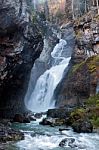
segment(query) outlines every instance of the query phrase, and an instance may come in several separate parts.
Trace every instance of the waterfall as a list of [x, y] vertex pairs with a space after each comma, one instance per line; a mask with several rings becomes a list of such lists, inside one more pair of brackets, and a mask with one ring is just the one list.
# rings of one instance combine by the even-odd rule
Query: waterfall
[[[50, 68], [51, 69], [46, 70], [38, 79], [30, 97], [27, 101], [27, 108], [32, 111], [35, 112], [42, 112], [48, 110], [50, 108], [54, 107], [55, 102], [54, 101], [52, 98], [53, 98], [54, 91], [56, 87], [61, 80], [63, 76], [64, 71], [67, 67], [71, 58], [72, 57], [68, 57], [67, 59], [66, 54], [64, 57], [64, 51], [66, 51], [66, 47], [67, 43], [65, 40], [61, 39], [60, 40], [58, 44], [56, 44], [56, 45], [51, 53], [52, 65]], [[31, 78], [30, 81], [31, 83]]]

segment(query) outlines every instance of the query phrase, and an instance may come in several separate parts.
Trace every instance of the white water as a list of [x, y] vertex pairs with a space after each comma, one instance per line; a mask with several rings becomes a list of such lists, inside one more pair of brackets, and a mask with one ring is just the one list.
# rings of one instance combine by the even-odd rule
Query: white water
[[[75, 133], [72, 130], [72, 129], [65, 131], [59, 132], [59, 127], [55, 127], [43, 126], [39, 125], [39, 122], [40, 120], [32, 122], [29, 124], [24, 124], [20, 125], [20, 128], [24, 130], [23, 131], [25, 134], [25, 139], [16, 143], [13, 143], [9, 146], [8, 144], [8, 148], [4, 148], [7, 150], [41, 150], [99, 150], [99, 134], [97, 133], [89, 133], [91, 134], [84, 133], [86, 134], [82, 133], [81, 134]], [[68, 141], [67, 141], [65, 146], [63, 147], [59, 147], [59, 143], [65, 138], [69, 139], [68, 140], [72, 138], [75, 139], [75, 142], [72, 144], [73, 148], [70, 147]], [[19, 124], [16, 124], [16, 127], [19, 127]]]
[[[51, 54], [51, 56], [53, 60], [52, 67], [50, 69], [45, 71], [43, 75], [41, 75], [38, 79], [35, 87], [31, 95], [27, 105], [28, 109], [34, 112], [40, 112], [44, 111], [43, 112], [49, 109], [50, 108], [54, 107], [54, 103], [56, 103], [52, 100], [54, 92], [54, 91], [56, 87], [61, 80], [63, 76], [64, 71], [68, 65], [71, 58], [72, 57], [66, 58], [67, 57], [63, 55], [64, 50], [65, 52], [65, 47], [67, 43], [65, 40], [61, 39], [59, 43], [55, 46]], [[30, 81], [31, 83], [31, 78]]]

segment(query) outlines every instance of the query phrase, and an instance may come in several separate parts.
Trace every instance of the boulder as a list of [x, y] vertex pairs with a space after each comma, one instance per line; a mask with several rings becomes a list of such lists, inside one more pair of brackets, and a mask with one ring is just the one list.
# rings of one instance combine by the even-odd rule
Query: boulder
[[36, 118], [33, 116], [29, 116], [30, 121], [36, 121]]
[[59, 128], [59, 130], [60, 132], [65, 131], [71, 130], [68, 128]]
[[9, 128], [11, 127], [7, 127], [3, 124], [0, 124], [0, 143], [3, 143], [4, 141], [4, 143], [8, 141], [14, 141], [23, 140], [24, 138], [24, 134], [19, 131], [17, 131], [13, 129]]
[[60, 147], [63, 147], [68, 146], [72, 148], [78, 147], [74, 144], [75, 140], [74, 138], [66, 138], [62, 140], [59, 144]]
[[47, 112], [47, 116], [53, 118], [61, 118], [59, 119], [67, 118], [70, 114], [71, 110], [70, 112], [70, 109], [66, 108], [56, 108], [54, 109], [49, 109]]
[[45, 118], [39, 123], [42, 125], [51, 125], [55, 124], [55, 119], [49, 118]]
[[13, 119], [13, 122], [16, 122], [23, 123], [24, 118], [23, 115], [19, 114], [16, 114]]
[[76, 121], [72, 124], [72, 127], [74, 131], [74, 132], [81, 133], [92, 133], [93, 131], [93, 126], [91, 122], [87, 119], [84, 120], [80, 119]]
[[26, 117], [21, 114], [16, 114], [13, 119], [13, 122], [24, 123], [30, 123], [30, 118], [28, 117]]
[[40, 119], [42, 117], [42, 113], [36, 113], [34, 116], [35, 118]]
[[64, 125], [65, 123], [65, 119], [55, 118], [44, 118], [40, 123], [40, 124], [45, 125], [50, 125], [51, 127]]

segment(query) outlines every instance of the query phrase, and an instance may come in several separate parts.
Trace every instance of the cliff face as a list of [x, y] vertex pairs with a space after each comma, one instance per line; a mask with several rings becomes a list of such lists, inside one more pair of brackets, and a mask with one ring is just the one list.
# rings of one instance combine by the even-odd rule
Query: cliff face
[[90, 58], [88, 58], [88, 60], [81, 63], [73, 66], [66, 77], [64, 79], [60, 86], [59, 84], [58, 91], [57, 101], [56, 105], [59, 106], [79, 106], [84, 104], [82, 103], [86, 101], [85, 100], [91, 96], [94, 96], [96, 93], [97, 82], [98, 80], [96, 70], [96, 62], [99, 61], [99, 57], [98, 56], [94, 56]]
[[[96, 94], [97, 86], [97, 85], [99, 81], [99, 43], [99, 24], [98, 16], [94, 14], [91, 13], [91, 16], [89, 13], [81, 18], [80, 18], [75, 21], [74, 26], [75, 34], [76, 44], [73, 55], [72, 56], [71, 63], [71, 67], [68, 73], [58, 87], [57, 87], [55, 96], [56, 100], [56, 105], [59, 106], [66, 106], [83, 105], [83, 102], [88, 98], [91, 96], [93, 96]], [[95, 17], [90, 17], [93, 15]]]
[[0, 117], [7, 117], [13, 115], [14, 115], [14, 113], [24, 112], [25, 108], [24, 103], [24, 97], [26, 92], [30, 74], [31, 69], [33, 65], [34, 60], [39, 57], [43, 47], [43, 42], [42, 37], [37, 28], [32, 24], [29, 6], [27, 4], [26, 0], [12, 0], [7, 0], [3, 1], [0, 1]]

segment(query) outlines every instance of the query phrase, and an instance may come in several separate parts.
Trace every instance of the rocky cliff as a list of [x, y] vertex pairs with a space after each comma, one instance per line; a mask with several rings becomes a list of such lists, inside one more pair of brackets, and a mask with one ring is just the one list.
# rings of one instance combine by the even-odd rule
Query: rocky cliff
[[33, 65], [34, 60], [39, 56], [42, 50], [43, 46], [43, 39], [36, 26], [32, 24], [31, 17], [31, 11], [28, 5], [26, 0], [3, 0], [1, 1], [0, 2], [0, 117], [8, 117], [14, 115], [14, 113], [24, 112], [25, 108], [24, 103], [24, 97], [26, 92], [30, 74], [31, 69]]
[[94, 14], [91, 12], [84, 16], [76, 20], [75, 20], [74, 24], [75, 36], [75, 40], [76, 42], [74, 51], [72, 56], [71, 63], [71, 67], [68, 73], [69, 74], [66, 74], [62, 81], [57, 88], [56, 91], [55, 95], [56, 103], [57, 106], [72, 106], [83, 105], [86, 99], [90, 97], [95, 95], [97, 90], [97, 85], [99, 81], [99, 20], [98, 15]]

